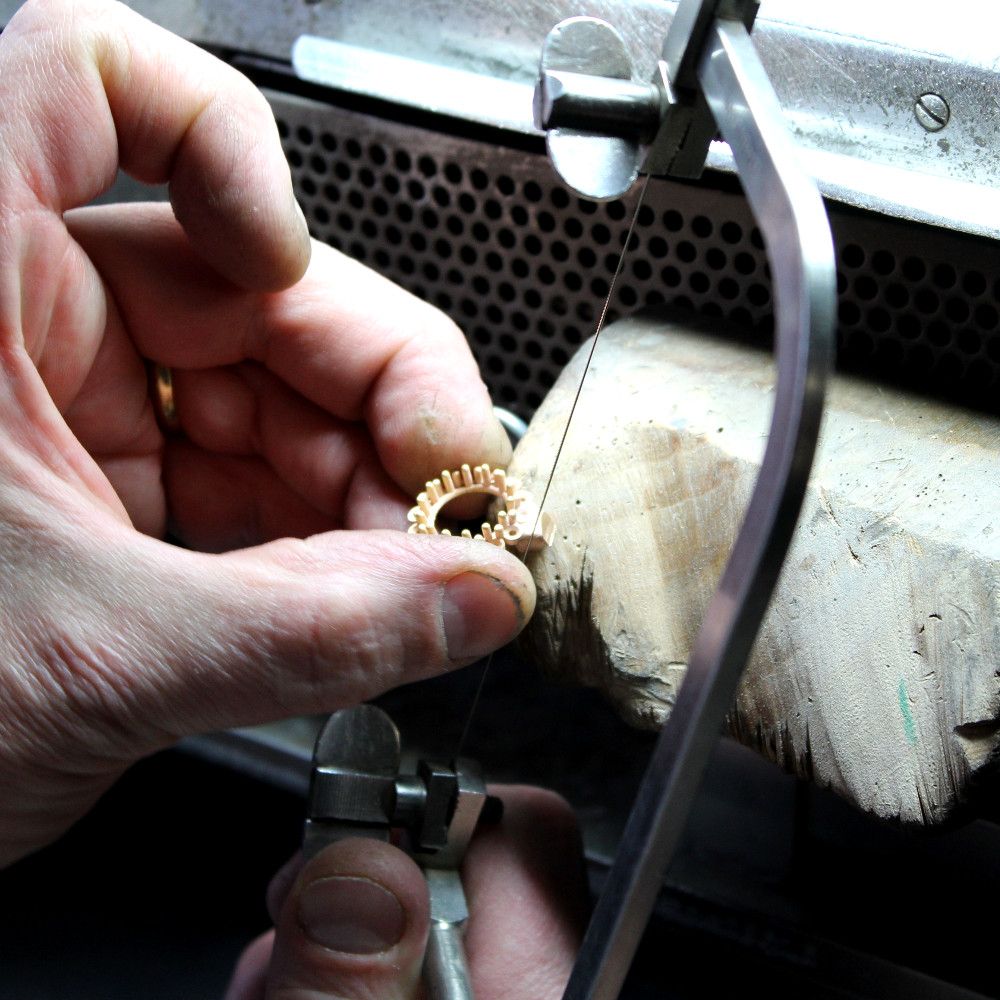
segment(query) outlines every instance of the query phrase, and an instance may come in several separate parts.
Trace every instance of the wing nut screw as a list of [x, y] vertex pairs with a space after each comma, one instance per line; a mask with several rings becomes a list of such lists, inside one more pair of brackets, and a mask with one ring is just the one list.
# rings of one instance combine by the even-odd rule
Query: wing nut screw
[[496, 524], [483, 523], [480, 534], [473, 535], [468, 528], [461, 532], [462, 537], [484, 541], [499, 546], [508, 546], [522, 552], [540, 549], [551, 543], [555, 530], [555, 521], [546, 513], [539, 513], [530, 493], [521, 488], [519, 480], [507, 476], [503, 469], [491, 469], [487, 463], [472, 468], [466, 463], [457, 471], [442, 471], [441, 477], [425, 483], [425, 491], [417, 495], [417, 504], [408, 513], [409, 533], [451, 535], [451, 530], [436, 527], [436, 517], [448, 503], [462, 495], [480, 493], [497, 497], [505, 505], [497, 513]]

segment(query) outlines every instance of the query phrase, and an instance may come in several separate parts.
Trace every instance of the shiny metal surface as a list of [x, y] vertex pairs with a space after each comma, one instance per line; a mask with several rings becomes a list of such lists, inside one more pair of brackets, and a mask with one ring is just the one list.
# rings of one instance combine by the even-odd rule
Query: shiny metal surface
[[613, 1000], [617, 997], [680, 836], [772, 592], [795, 527], [819, 431], [825, 375], [831, 364], [835, 298], [833, 246], [826, 214], [816, 188], [799, 168], [794, 143], [784, 127], [780, 107], [742, 24], [717, 19], [699, 66], [699, 78], [719, 127], [734, 151], [747, 197], [765, 237], [776, 285], [778, 375], [771, 428], [758, 480], [731, 555], [704, 618], [670, 720], [660, 736], [628, 822], [618, 854], [596, 908], [566, 992], [565, 1000]]
[[535, 93], [535, 123], [545, 131], [556, 128], [571, 128], [588, 131], [606, 131], [602, 126], [612, 123], [624, 133], [630, 133], [640, 137], [654, 133], [658, 124], [661, 111], [659, 95], [654, 87], [635, 83], [629, 80], [614, 80], [581, 72], [565, 72], [544, 70]]
[[524, 420], [508, 410], [502, 407], [494, 406], [494, 414], [502, 425], [513, 445], [517, 444], [527, 431], [527, 424]]
[[469, 918], [468, 909], [463, 887], [456, 868], [442, 868], [428, 868], [425, 873], [430, 890], [431, 902], [431, 921], [459, 927]]
[[[1000, 235], [1000, 71], [992, 32], [985, 30], [981, 0], [953, 0], [944, 16], [933, 0], [845, 0], [836, 4], [804, 3], [800, 0], [764, 0], [754, 31], [755, 44], [774, 85], [787, 120], [804, 152], [806, 167], [827, 197], [885, 214], [993, 237]], [[311, 34], [362, 49], [470, 72], [484, 77], [480, 92], [501, 80], [524, 87], [517, 110], [504, 113], [530, 128], [530, 91], [536, 72], [539, 42], [556, 22], [579, 13], [577, 0], [501, 0], [497, 2], [432, 0], [410, 3], [401, 17], [377, 0], [249, 3], [245, 0], [132, 0], [130, 5], [179, 34], [212, 45], [287, 62], [298, 37]], [[610, 22], [625, 37], [638, 80], [649, 80], [677, 5], [671, 0], [593, 0], [587, 12]], [[344, 88], [408, 103], [419, 91], [410, 74], [385, 76], [374, 61], [369, 73], [355, 59]], [[949, 124], [937, 133], [925, 131], [915, 112], [915, 102], [924, 93], [938, 93], [950, 106]], [[708, 164], [716, 169], [732, 170], [730, 150], [718, 144]], [[18, 0], [0, 0], [0, 19], [6, 20], [18, 6]]]
[[[456, 884], [459, 891], [462, 885], [457, 877], [457, 870], [478, 824], [487, 799], [486, 785], [481, 769], [475, 761], [460, 759], [454, 763], [454, 771], [457, 781], [457, 791], [447, 824], [447, 842], [445, 846], [432, 853], [414, 855], [427, 870], [450, 871], [455, 875], [452, 884], [443, 886], [442, 892], [454, 893]], [[440, 916], [435, 919], [460, 919]], [[433, 910], [433, 882], [432, 887], [432, 914]]]
[[456, 117], [469, 121], [521, 132], [533, 132], [531, 117], [531, 89], [521, 83], [409, 57], [360, 47], [313, 35], [301, 35], [290, 49], [292, 66], [299, 77], [310, 82], [368, 96], [394, 100], [403, 99], [404, 103], [422, 110]]
[[427, 985], [429, 1000], [475, 1000], [460, 929], [453, 924], [432, 920], [425, 956], [424, 978]]
[[[1000, 235], [1000, 71], [994, 47], [988, 54], [981, 29], [982, 6], [968, 0], [949, 5], [947, 17], [915, 14], [922, 5], [880, 4], [795, 5], [787, 0], [765, 0], [754, 34], [761, 60], [775, 84], [788, 124], [801, 148], [805, 169], [814, 177], [824, 195], [849, 204], [898, 217], [995, 237]], [[920, 97], [930, 91], [941, 97], [949, 106], [949, 123], [936, 132], [927, 131], [915, 108]], [[721, 145], [710, 159], [710, 166], [729, 170], [732, 160]]]
[[722, 18], [740, 20], [750, 30], [756, 17], [761, 0], [680, 0], [671, 28], [664, 40], [662, 53], [660, 57], [675, 88], [682, 92], [700, 91], [698, 76], [699, 59], [715, 18]]
[[394, 790], [401, 759], [401, 750], [398, 732], [387, 715], [375, 706], [359, 705], [352, 709], [334, 713], [320, 732], [314, 747], [310, 783], [308, 813], [304, 824], [303, 853], [308, 860], [325, 846], [345, 837], [363, 836], [388, 842], [391, 836], [387, 804]]
[[[554, 167], [565, 182], [582, 196], [606, 201], [625, 195], [639, 173], [695, 180], [701, 176], [717, 126], [693, 72], [714, 16], [741, 22], [750, 30], [760, 0], [683, 0], [664, 42], [663, 52], [649, 84], [634, 83], [626, 45], [611, 25], [593, 17], [574, 17], [553, 27], [543, 45], [534, 100], [534, 123], [546, 132], [547, 148]], [[585, 165], [580, 162], [588, 151], [591, 157]]]
[[474, 993], [463, 941], [464, 929], [469, 915], [463, 886], [456, 867], [443, 868], [426, 868], [425, 873], [430, 893], [430, 912], [431, 922], [424, 959], [423, 976], [430, 1000], [473, 1000]]
[[[533, 104], [535, 125], [546, 130], [546, 146], [553, 166], [566, 183], [583, 196], [600, 201], [615, 199], [630, 188], [637, 177], [643, 128], [636, 128], [636, 119], [652, 118], [648, 125], [654, 129], [662, 113], [654, 92], [651, 117], [641, 94], [623, 88], [633, 88], [631, 59], [623, 39], [611, 25], [598, 18], [578, 16], [561, 21], [547, 33], [542, 48]], [[616, 132], [607, 127], [609, 117], [615, 121]]]

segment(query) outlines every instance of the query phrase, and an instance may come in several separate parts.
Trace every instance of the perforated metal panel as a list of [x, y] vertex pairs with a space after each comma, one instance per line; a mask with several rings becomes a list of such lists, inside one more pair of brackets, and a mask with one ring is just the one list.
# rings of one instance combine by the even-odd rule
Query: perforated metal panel
[[[628, 232], [637, 191], [624, 200], [599, 205], [576, 198], [560, 183], [544, 155], [447, 135], [273, 93], [271, 97], [298, 193], [314, 235], [373, 267], [450, 314], [465, 331], [495, 400], [528, 418], [576, 347], [593, 332]], [[959, 397], [965, 403], [995, 408], [994, 393], [1000, 382], [1000, 250], [994, 242], [835, 209], [831, 216], [838, 250], [840, 326], [839, 359], [842, 366]], [[757, 338], [771, 332], [773, 320], [769, 273], [761, 237], [739, 192], [653, 180], [639, 215], [609, 318], [657, 303], [731, 320]]]
[[998, 410], [997, 392], [1000, 387], [1000, 249], [995, 242], [961, 237], [948, 232], [859, 217], [834, 220], [838, 243], [839, 320], [842, 361], [862, 370], [907, 382], [985, 409]]

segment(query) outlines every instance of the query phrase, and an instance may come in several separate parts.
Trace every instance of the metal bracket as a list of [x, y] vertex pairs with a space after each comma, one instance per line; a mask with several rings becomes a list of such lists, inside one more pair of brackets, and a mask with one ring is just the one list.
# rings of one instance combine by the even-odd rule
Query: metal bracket
[[[698, 176], [717, 125], [732, 149], [746, 196], [765, 240], [775, 288], [777, 375], [774, 412], [761, 470], [728, 563], [701, 625], [673, 711], [658, 741], [563, 1000], [613, 1000], [617, 997], [678, 841], [771, 596], [795, 528], [819, 432], [825, 380], [831, 365], [835, 311], [835, 264], [828, 218], [814, 182], [802, 171], [776, 97], [752, 45], [748, 30], [756, 12], [757, 0], [682, 0], [664, 45], [653, 84], [634, 85], [620, 58], [626, 47], [612, 27], [593, 18], [572, 19], [556, 28], [543, 50], [535, 107], [537, 125], [548, 130], [549, 153], [558, 172], [580, 193], [604, 200], [625, 192], [640, 171], [683, 177]], [[595, 160], [585, 169], [576, 161], [590, 150]], [[614, 72], [605, 78], [602, 68], [617, 59]]]

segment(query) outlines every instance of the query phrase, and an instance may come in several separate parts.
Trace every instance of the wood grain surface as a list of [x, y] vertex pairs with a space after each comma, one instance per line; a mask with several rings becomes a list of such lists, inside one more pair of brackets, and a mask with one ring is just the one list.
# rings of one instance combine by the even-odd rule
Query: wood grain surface
[[[933, 825], [949, 819], [990, 776], [1000, 753], [1000, 652], [998, 570], [1000, 566], [1000, 422], [838, 375], [831, 387], [821, 443], [796, 536], [728, 722], [730, 733], [789, 770], [832, 788], [865, 811], [902, 824]], [[686, 325], [634, 317], [606, 329], [599, 343], [545, 506], [558, 523], [555, 545], [529, 559], [539, 591], [538, 609], [522, 640], [529, 657], [550, 673], [601, 688], [634, 725], [658, 728], [669, 716], [704, 609], [719, 577], [755, 479], [770, 420], [773, 372], [771, 355]], [[510, 471], [539, 495], [543, 490], [581, 376], [586, 344], [545, 399], [516, 452]]]

